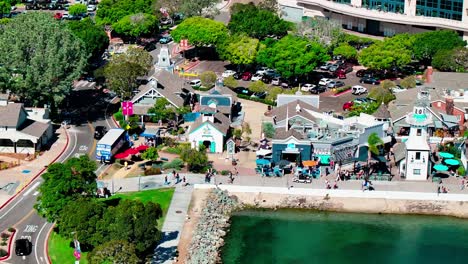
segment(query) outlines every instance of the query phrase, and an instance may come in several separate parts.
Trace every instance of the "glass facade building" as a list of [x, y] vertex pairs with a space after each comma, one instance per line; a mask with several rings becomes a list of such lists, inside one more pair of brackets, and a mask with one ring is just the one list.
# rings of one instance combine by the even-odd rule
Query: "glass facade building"
[[404, 13], [405, 5], [405, 0], [363, 0], [362, 2], [362, 6], [369, 9], [377, 10], [386, 12], [399, 13], [403, 14]]
[[462, 20], [463, 0], [417, 0], [416, 5], [416, 15], [422, 16], [433, 17], [437, 17], [461, 21]]

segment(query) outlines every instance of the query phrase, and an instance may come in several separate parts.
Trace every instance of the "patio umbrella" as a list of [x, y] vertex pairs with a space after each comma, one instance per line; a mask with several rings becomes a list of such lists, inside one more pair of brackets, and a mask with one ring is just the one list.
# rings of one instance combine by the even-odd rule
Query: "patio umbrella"
[[266, 149], [260, 149], [256, 151], [256, 155], [259, 156], [265, 156], [271, 154], [272, 154], [272, 150]]
[[448, 159], [444, 160], [444, 164], [445, 162], [447, 165], [454, 166], [458, 165], [461, 163], [457, 160], [453, 159]]
[[149, 148], [147, 145], [141, 145], [136, 148], [138, 151], [144, 151]]
[[433, 166], [434, 169], [438, 171], [447, 171], [448, 169], [448, 167], [442, 164], [437, 164]]
[[121, 153], [117, 153], [116, 155], [113, 156], [117, 159], [121, 159], [126, 158], [129, 154], [125, 152]]
[[261, 165], [261, 166], [265, 165], [269, 165], [270, 163], [271, 162], [265, 159], [257, 159], [256, 162], [257, 165]]
[[138, 150], [134, 148], [129, 148], [131, 149], [128, 149], [124, 152], [127, 153], [129, 155], [134, 155], [139, 153], [139, 150]]
[[290, 164], [290, 161], [285, 160], [281, 160], [276, 164], [281, 168], [287, 166]]
[[306, 166], [310, 167], [312, 166], [316, 166], [318, 162], [316, 161], [310, 160], [306, 160], [308, 161], [303, 161], [303, 165]]
[[439, 156], [445, 159], [450, 159], [454, 158], [454, 155], [450, 153], [446, 152], [439, 152]]

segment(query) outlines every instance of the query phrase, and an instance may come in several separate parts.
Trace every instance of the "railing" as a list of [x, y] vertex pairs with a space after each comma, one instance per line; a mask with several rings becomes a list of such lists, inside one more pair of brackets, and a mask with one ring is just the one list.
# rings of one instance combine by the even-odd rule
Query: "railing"
[[403, 24], [409, 24], [436, 27], [442, 27], [451, 29], [464, 31], [468, 30], [468, 24], [461, 21], [459, 21], [448, 19], [432, 17], [416, 16], [408, 16], [410, 15], [368, 9], [360, 7], [337, 3], [331, 1], [321, 0], [298, 0], [297, 3], [304, 5], [313, 5], [328, 9], [333, 11], [352, 16], [389, 22]]

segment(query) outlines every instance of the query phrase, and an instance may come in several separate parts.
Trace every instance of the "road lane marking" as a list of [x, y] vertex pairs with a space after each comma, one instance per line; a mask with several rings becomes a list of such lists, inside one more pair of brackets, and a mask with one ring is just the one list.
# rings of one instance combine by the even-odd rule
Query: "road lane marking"
[[73, 153], [76, 147], [77, 143], [77, 135], [75, 131], [71, 131], [73, 132], [75, 141], [74, 140], [74, 145], [71, 152], [64, 158], [64, 161], [68, 159]]
[[18, 200], [10, 209], [5, 212], [5, 214], [0, 217], [0, 219], [4, 218], [7, 214], [17, 206], [24, 198], [25, 197], [20, 197], [22, 198]]
[[38, 225], [27, 225], [23, 232], [28, 233], [35, 233], [37, 231], [38, 227]]
[[39, 180], [38, 182], [37, 182], [22, 195], [25, 196], [26, 196], [30, 194], [34, 189], [38, 187], [41, 183]]
[[33, 194], [33, 196], [37, 196], [39, 193], [39, 191], [35, 191]]
[[42, 227], [37, 235], [36, 240], [34, 246], [35, 256], [37, 263], [40, 263], [39, 260], [37, 252], [38, 245], [38, 241], [42, 232], [48, 223], [46, 222]]
[[23, 222], [31, 216], [31, 214], [32, 214], [36, 211], [33, 209], [31, 209], [30, 212], [29, 212], [20, 220], [15, 224], [14, 223], [14, 227], [16, 227], [18, 229], [17, 227], [21, 225], [22, 223]]

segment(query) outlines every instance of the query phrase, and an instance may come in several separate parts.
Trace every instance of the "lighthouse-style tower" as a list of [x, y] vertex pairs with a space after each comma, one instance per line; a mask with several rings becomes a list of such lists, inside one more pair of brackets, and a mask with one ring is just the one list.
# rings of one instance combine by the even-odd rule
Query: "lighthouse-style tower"
[[405, 143], [406, 147], [406, 165], [405, 174], [407, 180], [426, 180], [429, 174], [430, 162], [429, 156], [430, 154], [430, 147], [428, 143], [428, 135], [427, 131], [428, 125], [432, 123], [432, 116], [429, 112], [428, 108], [430, 100], [430, 95], [427, 90], [421, 89], [418, 94], [417, 99], [412, 112], [407, 114], [406, 121], [410, 126], [410, 131], [408, 139]]

